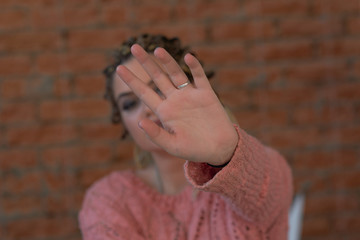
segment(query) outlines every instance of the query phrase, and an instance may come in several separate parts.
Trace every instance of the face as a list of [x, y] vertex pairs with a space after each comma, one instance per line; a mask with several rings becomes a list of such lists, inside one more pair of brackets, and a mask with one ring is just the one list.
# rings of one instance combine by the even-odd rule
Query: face
[[[155, 114], [142, 102], [138, 98], [128, 86], [124, 82], [116, 73], [114, 76], [113, 88], [115, 99], [119, 108], [122, 118], [123, 123], [126, 128], [132, 137], [139, 147], [147, 151], [155, 151], [161, 149], [149, 139], [146, 136], [143, 132], [138, 126], [138, 122], [145, 118], [148, 118], [153, 121], [157, 122], [158, 120]], [[140, 64], [133, 58], [132, 58], [123, 64], [131, 71], [142, 81], [152, 87], [155, 91], [159, 93], [159, 92], [155, 85], [148, 74]]]

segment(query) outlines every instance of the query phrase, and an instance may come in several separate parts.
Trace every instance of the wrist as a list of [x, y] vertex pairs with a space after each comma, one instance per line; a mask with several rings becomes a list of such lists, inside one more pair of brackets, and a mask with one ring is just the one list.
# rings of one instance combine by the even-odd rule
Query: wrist
[[210, 166], [220, 168], [224, 167], [230, 162], [233, 157], [235, 153], [235, 151], [239, 142], [239, 136], [235, 128], [233, 128], [234, 132], [233, 133], [232, 139], [229, 144], [224, 145], [227, 147], [220, 147], [217, 149], [224, 149], [224, 150], [220, 156], [218, 156], [218, 161], [214, 162], [208, 162], [207, 164]]
[[227, 164], [228, 166], [228, 164], [231, 160], [228, 161], [223, 164], [219, 165], [214, 165], [207, 163], [207, 165], [208, 165], [215, 168], [222, 168], [226, 166]]

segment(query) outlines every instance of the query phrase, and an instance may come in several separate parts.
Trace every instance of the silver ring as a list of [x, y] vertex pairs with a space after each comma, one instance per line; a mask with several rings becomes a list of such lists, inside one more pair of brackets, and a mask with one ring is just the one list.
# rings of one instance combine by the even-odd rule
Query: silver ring
[[189, 84], [191, 83], [188, 81], [184, 83], [178, 86], [177, 85], [177, 89], [180, 89], [185, 87]]

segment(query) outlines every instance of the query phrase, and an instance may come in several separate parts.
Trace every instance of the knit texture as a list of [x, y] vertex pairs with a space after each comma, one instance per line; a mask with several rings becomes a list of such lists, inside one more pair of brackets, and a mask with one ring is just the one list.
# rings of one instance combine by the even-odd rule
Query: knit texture
[[79, 216], [80, 227], [85, 240], [106, 239], [143, 240], [147, 239], [168, 240], [178, 239], [183, 240], [247, 239], [286, 240], [287, 236], [288, 211], [292, 198], [292, 178], [290, 169], [282, 156], [272, 149], [264, 146], [257, 140], [236, 126], [239, 136], [239, 143], [229, 164], [221, 169], [211, 167], [205, 163], [186, 162], [184, 167], [186, 176], [191, 185], [187, 186], [178, 195], [167, 195], [161, 194], [147, 185], [131, 171], [114, 172], [95, 183], [87, 192]]

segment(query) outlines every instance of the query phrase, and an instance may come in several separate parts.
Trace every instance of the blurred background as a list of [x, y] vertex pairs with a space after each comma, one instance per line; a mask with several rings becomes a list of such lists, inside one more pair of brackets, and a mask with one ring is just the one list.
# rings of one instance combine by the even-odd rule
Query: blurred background
[[130, 141], [119, 141], [123, 127], [110, 125], [110, 105], [103, 99], [104, 83], [101, 71], [110, 62], [112, 50], [129, 37], [143, 32], [164, 34], [170, 37], [179, 36], [185, 45], [191, 45], [207, 69], [215, 69], [216, 75], [212, 82], [223, 100], [235, 114], [242, 128], [285, 155], [293, 170], [295, 191], [306, 190], [306, 198], [302, 240], [360, 239], [360, 0], [152, 0], [0, 0], [0, 240], [24, 239], [33, 240], [82, 239], [77, 224], [77, 215], [86, 189], [95, 181], [111, 171], [132, 167], [132, 149]]

